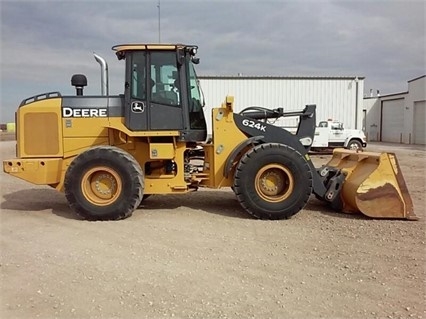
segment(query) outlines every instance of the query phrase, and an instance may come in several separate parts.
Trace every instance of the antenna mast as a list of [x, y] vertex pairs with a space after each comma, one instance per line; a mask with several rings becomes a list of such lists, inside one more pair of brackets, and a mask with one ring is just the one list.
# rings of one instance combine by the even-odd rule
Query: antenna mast
[[160, 0], [158, 0], [157, 9], [158, 7], [158, 42], [161, 43], [161, 32], [160, 17]]

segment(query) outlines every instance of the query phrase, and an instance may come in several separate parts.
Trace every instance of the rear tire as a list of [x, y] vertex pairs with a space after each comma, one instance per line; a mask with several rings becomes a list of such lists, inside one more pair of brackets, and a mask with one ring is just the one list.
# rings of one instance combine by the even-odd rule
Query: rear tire
[[347, 149], [352, 150], [362, 150], [362, 145], [360, 141], [356, 140], [350, 140], [347, 146]]
[[237, 166], [234, 182], [234, 190], [238, 200], [245, 210], [249, 212], [254, 217], [262, 219], [272, 219], [272, 220], [288, 218], [300, 211], [306, 204], [312, 192], [312, 172], [305, 158], [296, 150], [286, 145], [274, 143], [265, 143], [257, 146], [248, 151], [242, 158]]
[[108, 146], [100, 146], [89, 149], [75, 158], [66, 172], [64, 185], [66, 197], [71, 207], [77, 214], [86, 219], [91, 220], [114, 220], [123, 219], [131, 216], [133, 212], [139, 205], [143, 197], [143, 173], [141, 168], [137, 161], [128, 153], [116, 147]]

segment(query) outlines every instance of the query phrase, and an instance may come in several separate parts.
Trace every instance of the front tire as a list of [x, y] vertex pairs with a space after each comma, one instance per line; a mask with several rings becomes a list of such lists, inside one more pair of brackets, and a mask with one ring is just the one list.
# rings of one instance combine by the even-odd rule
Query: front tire
[[248, 151], [241, 159], [236, 170], [234, 182], [234, 190], [238, 200], [243, 207], [254, 217], [262, 219], [283, 219], [291, 217], [302, 209], [307, 202], [312, 192], [312, 172], [305, 158], [296, 150], [286, 145], [274, 143], [265, 143], [257, 146]]
[[114, 220], [123, 219], [131, 216], [133, 212], [139, 205], [143, 197], [143, 175], [141, 167], [135, 159], [128, 153], [116, 147], [108, 146], [100, 146], [89, 149], [78, 156], [73, 160], [66, 173], [64, 186], [66, 197], [71, 207], [77, 214], [86, 219], [91, 220]]

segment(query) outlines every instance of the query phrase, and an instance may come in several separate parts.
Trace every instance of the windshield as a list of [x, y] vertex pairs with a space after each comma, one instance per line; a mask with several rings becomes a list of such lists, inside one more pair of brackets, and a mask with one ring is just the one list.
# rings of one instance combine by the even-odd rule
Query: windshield
[[193, 64], [191, 63], [189, 64], [190, 86], [190, 104], [191, 112], [197, 112], [204, 107], [205, 103], [204, 102], [204, 96], [203, 96], [199, 81], [196, 75], [196, 72]]
[[188, 63], [189, 69], [189, 89], [188, 87], [189, 95], [189, 110], [190, 128], [200, 130], [206, 130], [206, 124], [203, 110], [204, 104], [204, 100], [202, 92], [198, 78], [197, 78], [194, 66], [192, 63]]

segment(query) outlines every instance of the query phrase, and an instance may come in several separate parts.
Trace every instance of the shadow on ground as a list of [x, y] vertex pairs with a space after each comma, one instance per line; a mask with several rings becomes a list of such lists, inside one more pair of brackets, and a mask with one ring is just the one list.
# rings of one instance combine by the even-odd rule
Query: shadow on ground
[[[155, 212], [157, 210], [168, 210], [183, 209], [200, 210], [207, 213], [233, 218], [248, 219], [253, 219], [241, 206], [237, 200], [234, 193], [229, 190], [215, 190], [213, 191], [202, 191], [178, 195], [153, 195], [143, 201], [135, 213], [141, 214], [145, 211]], [[30, 189], [21, 190], [4, 195], [0, 207], [3, 210], [30, 212], [36, 212], [46, 210], [51, 210], [53, 214], [68, 219], [81, 220], [82, 218], [75, 214], [69, 206], [64, 195], [52, 189], [38, 189], [34, 188]], [[347, 214], [335, 212], [328, 204], [317, 199], [312, 195], [304, 209], [310, 211], [315, 211], [325, 215], [339, 218], [352, 219], [369, 219], [360, 214]]]
[[170, 209], [185, 208], [196, 210], [201, 210], [208, 213], [234, 218], [253, 219], [241, 206], [237, 200], [234, 193], [229, 190], [214, 190], [212, 191], [200, 191], [179, 195], [152, 195], [141, 203], [140, 208], [144, 210]]
[[68, 204], [64, 195], [52, 189], [38, 189], [35, 188], [22, 190], [3, 195], [4, 201], [1, 202], [0, 207], [4, 214], [3, 210], [21, 211], [28, 212], [36, 212], [46, 210], [52, 210], [52, 213], [63, 218], [79, 220], [82, 219], [72, 211]]
[[358, 214], [352, 214], [344, 213], [334, 210], [327, 202], [319, 200], [313, 194], [304, 209], [318, 212], [325, 215], [333, 217], [347, 219], [351, 219], [368, 220], [372, 218], [370, 218], [360, 213]]
[[[190, 209], [201, 210], [208, 213], [230, 217], [250, 219], [252, 217], [244, 211], [237, 201], [232, 191], [218, 191], [198, 192], [179, 195], [160, 195], [152, 196], [144, 201], [140, 206], [135, 213], [143, 213], [143, 211], [167, 210], [171, 210], [179, 208], [186, 208]], [[3, 210], [30, 212], [37, 212], [47, 210], [51, 210], [54, 215], [69, 219], [82, 220], [79, 216], [72, 211], [68, 204], [64, 194], [57, 192], [56, 190], [43, 188], [41, 189], [33, 188], [12, 192], [3, 196], [3, 200], [0, 205], [3, 214], [7, 212]]]

